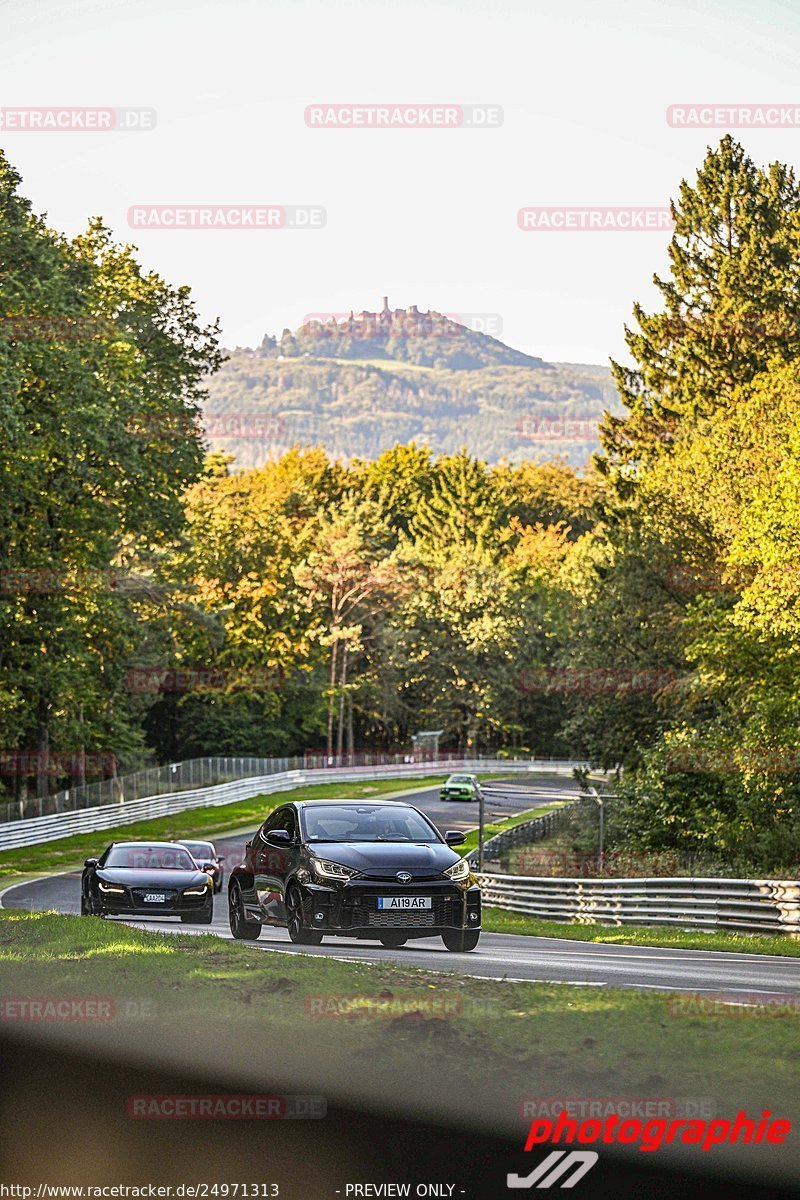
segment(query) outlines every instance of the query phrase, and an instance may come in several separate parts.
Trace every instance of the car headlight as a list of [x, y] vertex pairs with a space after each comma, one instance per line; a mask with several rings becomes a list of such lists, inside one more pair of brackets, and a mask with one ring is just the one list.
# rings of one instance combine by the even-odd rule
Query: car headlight
[[326, 880], [336, 880], [343, 881], [354, 877], [360, 874], [356, 870], [335, 862], [318, 858], [313, 858], [311, 862], [312, 867], [315, 874], [319, 879]]
[[462, 858], [442, 873], [455, 882], [463, 882], [470, 876], [470, 866], [466, 858]]
[[207, 892], [209, 884], [205, 884], [195, 888], [188, 888], [184, 890], [184, 895], [203, 895]]
[[104, 893], [125, 894], [125, 887], [107, 884], [100, 880], [99, 885], [99, 890]]

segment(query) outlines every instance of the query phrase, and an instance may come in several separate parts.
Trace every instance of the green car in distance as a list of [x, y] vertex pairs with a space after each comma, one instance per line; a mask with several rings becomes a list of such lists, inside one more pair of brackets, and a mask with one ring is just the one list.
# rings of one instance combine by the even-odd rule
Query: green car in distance
[[440, 789], [440, 800], [479, 801], [481, 794], [480, 786], [477, 776], [469, 774], [451, 774]]

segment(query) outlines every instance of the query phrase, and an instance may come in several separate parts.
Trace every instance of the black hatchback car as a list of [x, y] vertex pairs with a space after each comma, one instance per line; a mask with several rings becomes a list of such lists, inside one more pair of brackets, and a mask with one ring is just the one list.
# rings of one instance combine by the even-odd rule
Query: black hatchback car
[[450, 951], [470, 951], [479, 941], [481, 915], [480, 889], [468, 863], [451, 848], [465, 840], [461, 832], [447, 832], [443, 837], [425, 815], [406, 802], [340, 800], [291, 802], [273, 812], [246, 846], [244, 862], [231, 872], [228, 889], [230, 925], [235, 939], [257, 940], [264, 925], [287, 927], [293, 943], [318, 944], [325, 935], [377, 940], [387, 947], [401, 947], [408, 939], [439, 936]]
[[81, 915], [97, 915], [178, 917], [185, 923], [211, 924], [213, 916], [213, 883], [209, 874], [200, 870], [188, 850], [184, 846], [173, 843], [111, 843], [99, 859], [90, 858], [85, 861], [81, 882]]

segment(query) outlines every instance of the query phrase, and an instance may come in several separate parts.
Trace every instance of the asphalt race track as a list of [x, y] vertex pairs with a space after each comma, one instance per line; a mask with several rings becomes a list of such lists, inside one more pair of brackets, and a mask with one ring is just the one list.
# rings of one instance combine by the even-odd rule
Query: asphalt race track
[[[369, 942], [330, 937], [317, 947], [293, 947], [285, 930], [265, 928], [258, 942], [248, 943], [248, 948], [295, 954], [320, 954], [346, 960], [369, 962], [390, 960], [428, 970], [465, 972], [481, 978], [559, 982], [588, 986], [607, 986], [670, 991], [724, 993], [732, 999], [743, 994], [800, 994], [800, 959], [708, 951], [678, 950], [587, 943], [570, 940], [483, 933], [477, 950], [464, 956], [448, 952], [438, 938], [420, 939], [394, 951]], [[516, 779], [488, 785], [485, 816], [508, 815], [559, 800], [578, 789], [570, 778]], [[75, 914], [79, 912], [79, 872], [75, 871], [14, 885], [0, 892], [0, 906], [31, 911], [53, 910]], [[409, 795], [410, 801], [431, 817], [440, 829], [467, 829], [477, 824], [477, 805], [439, 801], [437, 788]], [[191, 927], [175, 921], [140, 920], [132, 924], [162, 932], [201, 933], [230, 938], [225, 889], [215, 900], [214, 925]], [[239, 860], [247, 834], [241, 833], [212, 839], [226, 858], [226, 870]], [[98, 834], [97, 853], [102, 851], [110, 834]]]

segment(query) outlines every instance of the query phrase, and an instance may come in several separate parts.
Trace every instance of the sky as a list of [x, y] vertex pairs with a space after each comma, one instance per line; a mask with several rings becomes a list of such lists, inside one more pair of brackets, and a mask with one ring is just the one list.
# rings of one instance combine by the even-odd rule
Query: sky
[[[229, 0], [213, 4], [200, 0], [0, 0], [0, 108], [131, 107], [156, 111], [154, 129], [55, 132], [0, 128], [0, 145], [23, 178], [23, 191], [54, 228], [76, 235], [92, 215], [101, 215], [119, 240], [136, 244], [143, 264], [175, 283], [189, 284], [203, 319], [220, 318], [225, 346], [258, 344], [264, 334], [298, 326], [309, 314], [379, 309], [386, 294], [392, 307], [433, 308], [495, 333], [510, 345], [549, 360], [599, 363], [624, 356], [623, 328], [636, 299], [651, 308], [659, 301], [651, 276], [666, 270], [669, 230], [521, 230], [520, 208], [663, 209], [726, 129], [672, 127], [666, 118], [669, 105], [799, 104], [800, 5], [782, 0], [670, 2], [663, 0], [427, 0], [402, 4], [380, 0]], [[316, 128], [305, 123], [309, 105], [484, 105], [496, 123], [478, 128]], [[313, 228], [131, 228], [131, 208], [219, 206], [299, 206], [326, 213], [324, 226]], [[757, 162], [799, 159], [800, 119], [786, 127], [733, 130]]]

